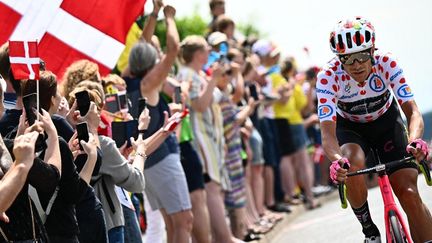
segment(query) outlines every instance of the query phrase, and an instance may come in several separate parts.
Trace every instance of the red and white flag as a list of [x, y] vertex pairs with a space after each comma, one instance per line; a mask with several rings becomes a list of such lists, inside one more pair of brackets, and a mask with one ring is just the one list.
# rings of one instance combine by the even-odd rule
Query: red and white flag
[[123, 50], [127, 33], [130, 27], [139, 15], [143, 13], [144, 4], [146, 0], [21, 0], [0, 0], [0, 45], [8, 40], [39, 40], [39, 56], [45, 61], [47, 69], [52, 71], [61, 77], [66, 68], [73, 62], [80, 59], [88, 59], [98, 64], [102, 75], [107, 74], [115, 65], [119, 56]]
[[12, 72], [15, 79], [18, 80], [26, 79], [37, 80], [39, 79], [39, 67], [40, 59], [38, 53], [37, 41], [9, 41], [9, 57], [11, 65]]

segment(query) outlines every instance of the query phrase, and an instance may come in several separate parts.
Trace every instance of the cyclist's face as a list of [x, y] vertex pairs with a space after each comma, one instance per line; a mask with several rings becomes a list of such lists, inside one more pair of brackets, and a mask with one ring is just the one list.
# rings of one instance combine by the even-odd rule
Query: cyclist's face
[[353, 64], [348, 65], [346, 64], [342, 64], [344, 69], [355, 81], [360, 82], [364, 82], [372, 71], [372, 63], [371, 59], [368, 59], [368, 60], [364, 62], [360, 62], [359, 60], [355, 60]]

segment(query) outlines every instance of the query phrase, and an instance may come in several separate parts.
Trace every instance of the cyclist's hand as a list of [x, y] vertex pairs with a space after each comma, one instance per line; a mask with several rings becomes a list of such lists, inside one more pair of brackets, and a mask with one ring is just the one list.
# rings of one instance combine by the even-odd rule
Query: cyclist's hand
[[347, 158], [341, 158], [341, 159], [333, 161], [330, 166], [330, 177], [334, 184], [338, 184], [345, 181], [347, 177], [348, 169], [345, 169], [343, 168], [345, 164], [347, 164], [349, 168], [350, 164]]
[[415, 157], [417, 161], [421, 161], [425, 159], [427, 160], [428, 158], [428, 146], [426, 142], [421, 139], [415, 139], [407, 146], [406, 151], [411, 154]]

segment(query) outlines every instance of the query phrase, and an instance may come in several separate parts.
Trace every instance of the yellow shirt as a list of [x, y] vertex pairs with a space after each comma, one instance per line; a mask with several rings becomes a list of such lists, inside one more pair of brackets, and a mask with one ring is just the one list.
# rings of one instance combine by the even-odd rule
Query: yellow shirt
[[[287, 119], [291, 125], [303, 124], [303, 119], [301, 113], [302, 109], [307, 105], [307, 98], [303, 91], [301, 86], [297, 83], [294, 87], [293, 94], [285, 104], [279, 102], [275, 102], [273, 106], [274, 111], [276, 119]], [[285, 78], [279, 73], [274, 73], [269, 76], [271, 77], [273, 89], [276, 92], [283, 85], [287, 82]]]

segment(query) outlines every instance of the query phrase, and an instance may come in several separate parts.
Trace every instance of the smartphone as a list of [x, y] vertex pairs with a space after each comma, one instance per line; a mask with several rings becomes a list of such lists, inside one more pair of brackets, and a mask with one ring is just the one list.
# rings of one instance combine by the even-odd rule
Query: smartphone
[[105, 99], [105, 109], [110, 112], [112, 113], [116, 113], [116, 112], [120, 111], [119, 99], [117, 94], [113, 94], [111, 95], [107, 95]]
[[174, 103], [179, 104], [181, 104], [182, 99], [181, 96], [181, 88], [180, 86], [176, 86], [174, 89]]
[[117, 93], [118, 97], [119, 105], [119, 109], [123, 112], [128, 112], [128, 101], [126, 91], [120, 91]]
[[139, 99], [138, 110], [138, 115], [136, 119], [139, 119], [139, 117], [144, 110], [147, 106], [147, 98], [141, 98]]
[[255, 101], [259, 100], [259, 98], [256, 86], [255, 84], [250, 84], [249, 87], [250, 95]]
[[27, 120], [29, 125], [30, 126], [34, 124], [37, 118], [36, 109], [37, 111], [37, 93], [32, 93], [22, 97]]
[[119, 148], [124, 145], [125, 142], [127, 142], [127, 147], [133, 146], [132, 145], [129, 138], [134, 137], [136, 140], [138, 136], [138, 121], [136, 120], [131, 120], [129, 121], [120, 121], [118, 122], [114, 121], [111, 123], [112, 133], [112, 139], [116, 142], [116, 146]]
[[83, 123], [79, 123], [76, 125], [77, 135], [78, 139], [80, 148], [83, 152], [84, 151], [82, 146], [80, 142], [83, 140], [83, 141], [88, 142], [89, 140], [89, 134], [88, 129], [87, 122], [81, 122]]
[[75, 96], [77, 104], [77, 107], [80, 112], [81, 117], [82, 116], [84, 116], [88, 113], [90, 106], [90, 98], [88, 93], [86, 90], [75, 93]]

